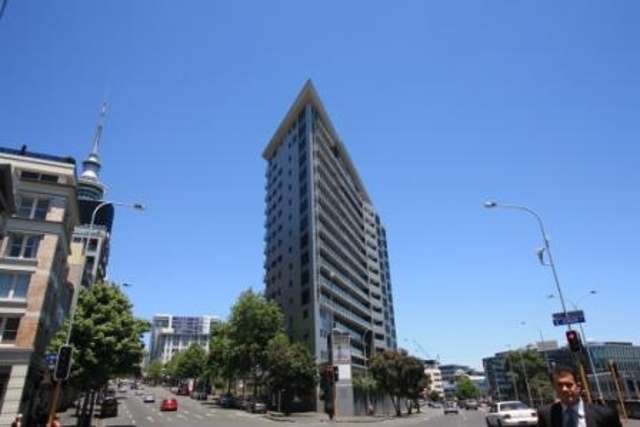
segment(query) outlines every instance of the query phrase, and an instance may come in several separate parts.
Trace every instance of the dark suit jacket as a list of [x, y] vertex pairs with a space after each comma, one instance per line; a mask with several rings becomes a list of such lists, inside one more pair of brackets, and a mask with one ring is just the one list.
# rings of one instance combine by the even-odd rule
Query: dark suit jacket
[[[585, 402], [584, 403], [586, 427], [622, 427], [617, 411], [605, 406], [597, 405], [590, 405]], [[538, 411], [538, 427], [563, 427], [562, 406], [559, 401], [550, 405], [545, 406]]]

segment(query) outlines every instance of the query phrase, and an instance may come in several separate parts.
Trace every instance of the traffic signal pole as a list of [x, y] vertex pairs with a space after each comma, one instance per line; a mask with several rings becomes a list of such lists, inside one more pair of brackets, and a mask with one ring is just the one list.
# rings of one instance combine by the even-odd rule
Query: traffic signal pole
[[58, 380], [60, 381], [56, 381], [56, 386], [55, 386], [48, 418], [47, 423], [47, 427], [51, 426], [53, 422], [56, 412], [57, 412], [58, 402], [61, 390], [61, 385], [62, 381]]

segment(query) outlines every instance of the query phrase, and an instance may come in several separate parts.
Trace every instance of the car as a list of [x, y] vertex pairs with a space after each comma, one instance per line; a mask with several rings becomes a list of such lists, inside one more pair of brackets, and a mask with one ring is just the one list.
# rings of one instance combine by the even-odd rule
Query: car
[[223, 408], [232, 408], [236, 406], [236, 399], [233, 395], [229, 394], [226, 394], [219, 397], [219, 405]]
[[155, 396], [152, 394], [148, 394], [144, 395], [143, 399], [142, 399], [144, 403], [155, 403]]
[[207, 400], [207, 393], [203, 391], [193, 391], [190, 396], [192, 399], [199, 400]]
[[467, 410], [478, 410], [479, 406], [479, 404], [477, 400], [475, 399], [466, 399], [464, 402], [464, 408]]
[[100, 408], [100, 418], [114, 417], [118, 417], [118, 403], [116, 398], [110, 397], [106, 397], [102, 402]]
[[442, 407], [440, 403], [432, 401], [429, 401], [427, 404], [428, 407], [433, 408], [440, 408]]
[[448, 401], [444, 403], [443, 408], [444, 415], [450, 414], [459, 414], [459, 409], [457, 403], [454, 401]]
[[178, 407], [178, 403], [176, 399], [174, 398], [166, 398], [168, 399], [163, 399], [160, 408], [161, 411], [177, 411]]
[[537, 426], [538, 422], [537, 412], [522, 402], [518, 401], [503, 401], [492, 404], [485, 418], [487, 427]]
[[266, 413], [267, 411], [267, 405], [263, 401], [257, 400], [252, 400], [254, 399], [250, 400], [246, 406], [246, 410], [249, 412], [254, 413]]

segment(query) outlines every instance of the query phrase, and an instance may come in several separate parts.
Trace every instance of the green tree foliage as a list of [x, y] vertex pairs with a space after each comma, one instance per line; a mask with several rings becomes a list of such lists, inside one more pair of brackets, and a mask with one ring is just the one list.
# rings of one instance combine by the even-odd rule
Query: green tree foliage
[[284, 317], [280, 308], [275, 302], [268, 301], [261, 295], [249, 290], [242, 293], [232, 308], [229, 320], [229, 337], [234, 347], [234, 361], [240, 372], [252, 377], [256, 393], [258, 384], [262, 382], [263, 377], [267, 370], [267, 350], [269, 342], [280, 333], [284, 332]]
[[547, 365], [543, 357], [538, 351], [530, 349], [522, 351], [513, 351], [508, 353], [506, 359], [506, 368], [515, 380], [521, 400], [526, 400], [527, 392], [525, 380], [525, 372], [530, 386], [533, 399], [545, 402], [551, 402], [554, 398], [554, 394], [550, 379]]
[[[294, 396], [308, 396], [313, 390], [317, 382], [317, 371], [314, 359], [308, 349], [300, 343], [291, 343], [285, 334], [280, 333], [271, 339], [267, 346], [267, 364], [268, 369], [267, 382], [271, 389], [275, 391], [284, 390], [285, 402], [289, 400]], [[287, 406], [285, 403], [284, 407], [286, 411]]]
[[230, 333], [230, 325], [227, 323], [220, 323], [214, 328], [211, 333], [208, 359], [207, 362], [207, 373], [213, 378], [223, 380], [227, 385], [228, 391], [232, 383], [238, 375], [240, 367], [236, 349], [232, 340]]
[[440, 395], [437, 391], [434, 390], [429, 393], [429, 399], [435, 402], [437, 402], [441, 400], [441, 396]]
[[146, 373], [147, 378], [156, 384], [162, 379], [164, 367], [161, 361], [152, 361], [147, 368]]
[[[412, 402], [416, 400], [422, 387], [425, 375], [422, 363], [417, 359], [399, 351], [386, 350], [375, 354], [372, 359], [371, 364], [371, 373], [382, 391], [388, 394], [394, 406], [397, 416], [401, 416], [401, 399], [405, 398]], [[411, 406], [407, 407], [411, 412]]]
[[479, 389], [468, 377], [463, 375], [457, 379], [456, 390], [456, 397], [460, 400], [471, 399], [475, 399], [481, 396], [481, 392]]
[[181, 379], [199, 379], [204, 373], [207, 360], [207, 355], [204, 349], [200, 345], [193, 343], [185, 350], [177, 354], [176, 371], [177, 377]]
[[[70, 343], [74, 348], [71, 382], [77, 387], [83, 390], [97, 390], [105, 386], [110, 378], [134, 375], [138, 375], [141, 371], [140, 367], [144, 353], [143, 333], [149, 330], [148, 322], [133, 317], [132, 305], [119, 288], [108, 283], [95, 284], [89, 290], [81, 289], [76, 306]], [[65, 326], [58, 332], [50, 343], [48, 351], [55, 352], [65, 342], [69, 325], [68, 319]]]

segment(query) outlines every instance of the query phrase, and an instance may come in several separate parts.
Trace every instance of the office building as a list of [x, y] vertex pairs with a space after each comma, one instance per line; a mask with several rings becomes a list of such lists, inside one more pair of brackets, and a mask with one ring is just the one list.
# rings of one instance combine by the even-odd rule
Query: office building
[[429, 377], [429, 386], [428, 393], [436, 392], [440, 399], [444, 398], [444, 385], [441, 372], [438, 360], [423, 360], [424, 368], [424, 372], [427, 377]]
[[14, 180], [11, 165], [7, 163], [2, 163], [0, 166], [0, 239], [4, 237], [8, 218], [14, 214], [16, 209], [14, 197], [14, 188], [13, 190]]
[[78, 273], [82, 276], [82, 285], [88, 288], [94, 283], [98, 283], [104, 280], [107, 274], [107, 268], [109, 257], [110, 241], [114, 217], [114, 206], [110, 204], [102, 205], [106, 187], [99, 177], [102, 165], [99, 154], [107, 111], [107, 105], [103, 102], [98, 119], [90, 153], [83, 163], [83, 169], [78, 181], [78, 201], [80, 213], [80, 223], [74, 230], [73, 243], [82, 249], [86, 261], [83, 270]]
[[[618, 368], [621, 389], [626, 398], [633, 399], [640, 397], [640, 347], [628, 342], [587, 342], [584, 346], [584, 352], [582, 358], [592, 393], [595, 397], [601, 395], [608, 400], [613, 400], [617, 399], [615, 384], [611, 373], [609, 361], [615, 362]], [[483, 360], [490, 392], [494, 398], [513, 398], [515, 394], [508, 373], [509, 368], [506, 362], [508, 351], [503, 351]], [[526, 348], [537, 350], [547, 363], [550, 370], [555, 366], [575, 366], [574, 354], [566, 347], [531, 345]], [[589, 360], [589, 355], [593, 363], [594, 371]]]
[[[306, 344], [319, 364], [332, 362], [341, 365], [341, 376], [346, 382], [363, 370], [373, 352], [396, 348], [396, 331], [386, 232], [382, 222], [345, 146], [338, 135], [312, 83], [308, 81], [283, 119], [263, 153], [267, 166], [265, 240], [265, 294], [281, 306], [285, 314], [286, 329], [292, 339]], [[332, 343], [340, 342], [340, 354], [327, 345], [332, 335], [336, 336]], [[347, 414], [351, 411], [349, 403], [338, 402], [341, 412]]]
[[80, 284], [69, 279], [69, 272], [76, 267], [70, 252], [72, 231], [80, 218], [76, 197], [76, 172], [74, 159], [29, 152], [24, 146], [21, 150], [0, 148], [0, 164], [10, 165], [16, 204], [15, 213], [7, 219], [5, 235], [0, 244], [0, 425], [9, 425], [17, 413], [31, 414], [40, 406], [45, 406], [49, 393], [42, 383], [47, 368], [44, 364], [45, 350], [51, 339], [60, 328], [70, 309], [73, 293]]
[[192, 344], [198, 344], [208, 351], [210, 334], [215, 325], [221, 321], [217, 316], [176, 316], [169, 314], [158, 314], [153, 317], [150, 344], [150, 362], [159, 361], [166, 364], [176, 354], [185, 350]]

